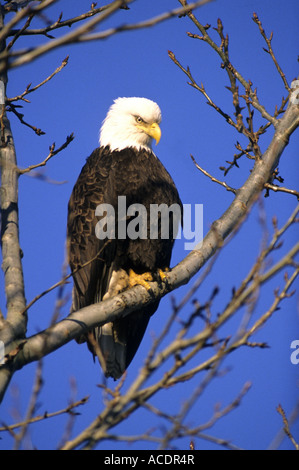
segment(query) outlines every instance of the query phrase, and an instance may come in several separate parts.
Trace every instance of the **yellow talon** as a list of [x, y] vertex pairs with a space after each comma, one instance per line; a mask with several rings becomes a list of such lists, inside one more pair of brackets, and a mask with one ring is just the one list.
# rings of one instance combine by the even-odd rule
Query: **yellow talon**
[[152, 289], [151, 288], [148, 282], [152, 282], [153, 281], [153, 277], [151, 273], [147, 272], [142, 274], [136, 274], [131, 268], [129, 271], [129, 287], [133, 287], [137, 285], [141, 285], [147, 289], [148, 291]]
[[167, 280], [167, 272], [171, 271], [170, 270], [169, 268], [165, 268], [163, 272], [163, 270], [159, 268], [158, 271], [158, 273], [162, 282], [166, 282]]

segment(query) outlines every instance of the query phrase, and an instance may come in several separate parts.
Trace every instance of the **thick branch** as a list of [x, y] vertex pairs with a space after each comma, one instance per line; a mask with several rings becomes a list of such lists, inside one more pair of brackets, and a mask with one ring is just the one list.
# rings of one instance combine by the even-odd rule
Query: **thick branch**
[[[123, 2], [123, 0], [116, 0], [108, 6], [101, 14], [97, 15], [76, 29], [58, 38], [54, 39], [49, 42], [37, 47], [32, 50], [31, 49], [14, 53], [9, 55], [6, 50], [6, 55], [2, 53], [0, 57], [4, 59], [0, 68], [1, 73], [6, 67], [10, 68], [20, 66], [32, 61], [50, 51], [62, 46], [77, 42], [82, 35], [88, 32], [106, 19], [119, 9]], [[16, 53], [19, 57], [7, 65], [8, 58], [15, 55]], [[128, 0], [128, 2], [132, 2], [132, 0]], [[8, 28], [9, 24], [5, 26]]]
[[25, 318], [19, 318], [19, 314], [24, 308], [25, 302], [23, 276], [19, 240], [18, 200], [18, 177], [14, 144], [8, 119], [5, 113], [3, 118], [4, 128], [4, 142], [0, 151], [1, 157], [1, 231], [2, 253], [3, 262], [2, 267], [5, 277], [5, 289], [7, 301], [7, 320], [14, 324], [20, 321], [23, 326]]
[[[18, 178], [16, 154], [10, 124], [5, 111], [5, 104], [0, 104], [2, 117], [1, 121], [2, 127], [0, 151], [1, 183], [1, 232], [2, 254], [3, 262], [2, 266], [5, 277], [5, 287], [7, 302], [7, 321], [15, 328], [18, 324], [22, 326], [18, 334], [24, 335], [26, 330], [25, 326], [26, 320], [24, 316], [20, 314], [26, 305], [25, 301], [23, 277], [19, 239], [18, 200]], [[1, 74], [0, 80], [4, 86], [4, 96], [6, 88], [7, 78], [5, 74]], [[4, 49], [5, 45], [2, 42], [1, 49]]]
[[[7, 53], [0, 56], [3, 62], [0, 66], [0, 73], [5, 67], [12, 68], [20, 66], [32, 61], [41, 56], [57, 48], [65, 45], [88, 41], [103, 40], [121, 32], [129, 31], [151, 27], [166, 20], [184, 13], [187, 9], [186, 7], [178, 8], [162, 14], [148, 20], [133, 24], [126, 24], [95, 33], [90, 33], [95, 27], [109, 17], [123, 5], [123, 0], [114, 0], [105, 10], [71, 32], [35, 48], [17, 51], [9, 55]], [[190, 4], [188, 7], [197, 8], [213, 0], [200, 0]], [[16, 58], [6, 65], [8, 60], [17, 56]], [[127, 0], [127, 3], [131, 3], [134, 0]], [[82, 16], [81, 21], [85, 19]]]
[[[4, 272], [6, 301], [7, 301], [7, 313], [6, 320], [1, 321], [0, 340], [4, 342], [6, 346], [11, 345], [13, 340], [17, 340], [25, 336], [27, 323], [27, 316], [22, 313], [26, 304], [24, 289], [23, 273], [19, 240], [18, 196], [18, 182], [17, 163], [15, 149], [10, 124], [5, 111], [5, 103], [7, 76], [3, 72], [0, 76], [0, 84], [3, 91], [3, 103], [0, 103], [1, 113], [1, 131], [0, 154], [1, 182], [1, 236], [2, 258], [2, 268]], [[7, 387], [11, 376], [11, 371], [6, 367], [2, 367], [0, 381], [0, 397], [2, 389]], [[0, 11], [0, 30], [3, 25], [3, 20], [2, 11]], [[5, 47], [5, 42], [0, 42], [0, 53]]]

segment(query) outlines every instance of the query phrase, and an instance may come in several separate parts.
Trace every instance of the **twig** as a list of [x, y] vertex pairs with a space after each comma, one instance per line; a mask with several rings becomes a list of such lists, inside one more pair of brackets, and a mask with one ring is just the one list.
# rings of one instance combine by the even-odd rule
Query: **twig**
[[29, 174], [28, 172], [27, 175], [33, 178], [40, 180], [40, 181], [55, 185], [62, 185], [67, 183], [67, 180], [63, 180], [61, 181], [55, 180], [47, 176], [44, 171], [36, 171], [32, 170]]
[[71, 273], [70, 274], [65, 276], [59, 281], [41, 293], [39, 294], [27, 304], [22, 313], [23, 314], [28, 311], [28, 309], [32, 307], [33, 305], [34, 304], [44, 296], [49, 293], [55, 289], [64, 285], [67, 281], [69, 279], [75, 274], [79, 271], [87, 266], [92, 262], [97, 259], [100, 259], [99, 256], [103, 250], [104, 250], [108, 243], [110, 243], [110, 239], [98, 252], [93, 258], [89, 260], [81, 266], [80, 266]]
[[199, 426], [197, 429], [198, 432], [202, 432], [202, 431], [212, 427], [218, 420], [226, 415], [234, 409], [240, 406], [241, 402], [246, 395], [249, 391], [251, 387], [251, 383], [250, 382], [246, 382], [242, 388], [242, 389], [235, 399], [225, 407], [221, 410], [221, 409], [216, 408], [214, 414], [208, 422], [204, 424]]
[[[285, 437], [285, 432], [283, 428], [279, 430], [279, 431], [270, 444], [268, 448], [268, 450], [274, 450], [278, 449]], [[299, 412], [299, 400], [295, 405], [288, 418], [288, 422], [289, 426], [291, 426], [298, 420]]]
[[27, 86], [25, 91], [21, 94], [12, 98], [7, 98], [6, 101], [7, 103], [11, 103], [15, 101], [22, 100], [23, 100], [27, 102], [29, 101], [23, 98], [31, 93], [35, 91], [46, 83], [50, 80], [65, 67], [68, 63], [69, 56], [67, 56], [62, 62], [62, 64], [50, 75], [44, 80], [37, 85], [32, 88], [31, 87], [31, 83]]
[[[220, 57], [222, 61], [222, 67], [226, 69], [229, 74], [233, 74], [234, 77], [243, 85], [244, 89], [248, 91], [249, 96], [252, 101], [252, 105], [260, 112], [263, 117], [273, 124], [274, 128], [277, 126], [278, 122], [260, 103], [257, 96], [256, 90], [252, 90], [252, 83], [244, 79], [244, 78], [236, 69], [231, 63], [227, 53], [227, 49], [222, 40], [220, 46], [215, 43], [207, 32], [207, 28], [198, 21], [190, 10], [187, 15], [199, 30], [203, 36], [194, 35], [190, 33], [187, 33], [189, 37], [196, 38], [204, 41], [208, 43], [217, 53]], [[186, 7], [188, 6], [187, 1], [185, 0], [179, 0], [180, 3]], [[218, 29], [216, 30], [223, 28], [218, 25]]]
[[205, 170], [198, 165], [194, 157], [191, 154], [191, 158], [197, 169], [201, 171], [204, 174], [209, 177], [212, 181], [217, 183], [224, 187], [227, 191], [234, 192], [232, 193], [236, 194], [237, 190], [233, 188], [228, 185], [224, 182], [219, 180], [211, 175]]
[[76, 402], [75, 400], [77, 393], [77, 386], [75, 378], [71, 378], [70, 380], [71, 392], [71, 396], [69, 400], [69, 406], [65, 410], [68, 415], [68, 418], [66, 423], [64, 432], [57, 447], [59, 449], [64, 443], [68, 441], [71, 437], [75, 422], [75, 418], [81, 414], [77, 411], [73, 409], [84, 404], [88, 401], [89, 397], [88, 396]]
[[299, 450], [299, 442], [298, 444], [291, 433], [288, 420], [284, 411], [281, 405], [278, 405], [277, 409], [278, 413], [282, 416], [284, 427], [283, 429], [285, 433], [288, 437], [294, 446], [296, 450]]
[[[151, 27], [164, 21], [177, 16], [187, 11], [189, 7], [196, 8], [212, 1], [213, 0], [202, 0], [192, 3], [188, 8], [184, 7], [175, 9], [145, 21], [133, 24], [126, 24], [97, 33], [90, 33], [90, 31], [113, 14], [117, 10], [123, 5], [123, 0], [116, 0], [108, 5], [106, 9], [75, 30], [61, 37], [52, 40], [52, 41], [32, 49], [28, 49], [15, 51], [11, 54], [4, 52], [0, 58], [3, 59], [3, 64], [0, 68], [0, 72], [7, 67], [12, 68], [20, 66], [32, 61], [48, 52], [64, 45], [69, 44], [106, 39], [116, 34], [127, 31], [132, 31]], [[8, 63], [8, 58], [18, 57]], [[131, 3], [134, 0], [127, 0], [127, 3]]]
[[43, 382], [42, 377], [42, 361], [40, 360], [37, 365], [35, 379], [33, 388], [25, 418], [24, 422], [23, 422], [19, 433], [15, 434], [15, 439], [14, 450], [18, 450], [26, 434], [29, 422], [31, 421], [36, 410], [37, 403], [38, 397], [40, 393]]
[[24, 114], [18, 112], [16, 108], [18, 107], [12, 103], [10, 103], [8, 110], [9, 111], [14, 113], [21, 123], [33, 130], [38, 136], [45, 135], [45, 132], [35, 126], [30, 124], [23, 119], [24, 118]]
[[24, 25], [21, 29], [16, 32], [13, 38], [9, 44], [7, 45], [6, 50], [9, 51], [17, 40], [26, 30], [29, 26], [31, 22], [34, 17], [34, 13], [30, 13], [32, 14], [29, 14], [27, 19]]
[[66, 140], [59, 148], [55, 150], [55, 143], [52, 144], [49, 148], [50, 151], [47, 157], [40, 163], [34, 165], [30, 165], [30, 166], [24, 169], [18, 169], [19, 174], [22, 175], [27, 173], [37, 168], [39, 168], [45, 166], [49, 160], [66, 148], [74, 139], [74, 135], [73, 133], [68, 136], [67, 136]]
[[[292, 293], [289, 294], [288, 292], [290, 288], [296, 279], [299, 275], [299, 266], [293, 273], [289, 279], [287, 279], [285, 285], [280, 294], [277, 292], [275, 292], [275, 299], [268, 311], [263, 314], [254, 324], [247, 332], [243, 337], [242, 341], [244, 345], [249, 337], [253, 335], [257, 330], [261, 328], [265, 323], [273, 314], [277, 310], [278, 306], [282, 300], [292, 295]], [[272, 278], [273, 272], [272, 271], [268, 274]], [[288, 260], [287, 263], [288, 265]]]
[[43, 10], [52, 4], [56, 2], [56, 0], [45, 0], [39, 4], [32, 6], [28, 6], [19, 10], [6, 25], [3, 25], [0, 32], [0, 42], [5, 40], [8, 36], [13, 27], [17, 24], [24, 18], [33, 13], [35, 14]]
[[[31, 62], [38, 57], [48, 52], [64, 45], [78, 42], [81, 36], [112, 15], [122, 4], [122, 0], [116, 0], [108, 5], [106, 9], [100, 14], [95, 16], [72, 32], [68, 33], [61, 37], [54, 39], [47, 43], [33, 49], [31, 48], [14, 52], [10, 54], [5, 50], [0, 56], [0, 59], [4, 59], [4, 63], [0, 68], [0, 73], [5, 70]], [[18, 56], [18, 58], [8, 63], [7, 64], [8, 58]], [[5, 26], [8, 30], [6, 35], [11, 28], [9, 24]], [[41, 6], [45, 4], [45, 2], [41, 2]], [[134, 0], [128, 0], [129, 3]], [[19, 12], [14, 16], [18, 16]], [[51, 3], [51, 0], [47, 1]], [[23, 9], [22, 11], [27, 9]]]
[[278, 63], [273, 51], [272, 46], [273, 33], [272, 31], [268, 39], [265, 32], [265, 31], [262, 26], [262, 24], [258, 17], [256, 13], [253, 13], [253, 20], [258, 26], [261, 34], [264, 39], [265, 40], [268, 47], [268, 50], [264, 48], [263, 47], [264, 51], [271, 55], [271, 57], [276, 67], [278, 72], [282, 79], [285, 87], [289, 94], [291, 90], [286, 79], [285, 75], [282, 70]]
[[[72, 18], [62, 21], [62, 14], [60, 14], [58, 18], [54, 23], [43, 28], [26, 30], [21, 32], [21, 35], [44, 35], [50, 39], [53, 39], [54, 37], [48, 33], [55, 30], [65, 27], [70, 27], [74, 24], [82, 21], [86, 19], [94, 16], [102, 12], [108, 8], [113, 2], [109, 4], [98, 8], [92, 8], [87, 12]], [[8, 36], [19, 34], [20, 30], [16, 30], [10, 29]]]
[[214, 108], [221, 116], [225, 118], [226, 122], [231, 125], [240, 132], [243, 130], [239, 128], [239, 127], [230, 116], [226, 113], [217, 105], [214, 102], [207, 93], [202, 82], [200, 86], [196, 83], [196, 82], [192, 75], [189, 67], [185, 68], [183, 66], [176, 57], [174, 53], [172, 51], [168, 51], [168, 55], [173, 62], [186, 74], [190, 81], [188, 84], [203, 94], [207, 100], [207, 104]]
[[[248, 337], [246, 332], [243, 338], [239, 340], [238, 344], [234, 343], [230, 345], [227, 341], [210, 358], [203, 362], [198, 366], [186, 372], [184, 366], [188, 363], [195, 353], [202, 349], [207, 340], [219, 326], [231, 316], [232, 312], [227, 317], [227, 312], [223, 312], [215, 321], [213, 324], [207, 325], [205, 329], [191, 338], [179, 338], [179, 335], [170, 345], [165, 347], [163, 351], [158, 352], [152, 360], [146, 362], [139, 375], [127, 391], [125, 395], [121, 396], [115, 395], [113, 399], [107, 403], [105, 410], [76, 438], [66, 443], [64, 449], [73, 449], [83, 444], [85, 449], [93, 448], [96, 442], [113, 437], [106, 432], [114, 425], [125, 419], [134, 411], [162, 388], [170, 387], [180, 382], [191, 379], [196, 374], [202, 371], [211, 369], [228, 354], [241, 345], [247, 345], [251, 347], [265, 347], [264, 343], [248, 343]], [[156, 372], [170, 357], [174, 358], [175, 362], [155, 383], [143, 388], [142, 387], [152, 374]], [[285, 295], [293, 280], [286, 284], [284, 291]], [[189, 431], [192, 436], [195, 431], [199, 432], [200, 426]], [[183, 351], [192, 348], [191, 352], [182, 357]], [[235, 303], [234, 308], [234, 312], [239, 308], [240, 304]], [[233, 406], [238, 406], [239, 399], [233, 402]], [[201, 433], [197, 436], [204, 439], [206, 436]], [[276, 268], [281, 270], [282, 266], [278, 263]], [[182, 368], [184, 368], [182, 373], [178, 375], [178, 371]], [[181, 429], [181, 426], [175, 430], [179, 433]], [[262, 280], [264, 281], [268, 279], [268, 274]], [[284, 262], [288, 262], [286, 256]], [[111, 418], [114, 424], [111, 426]], [[231, 409], [228, 407], [225, 412]], [[180, 421], [175, 420], [175, 424]], [[250, 294], [249, 290], [246, 294]]]
[[111, 36], [117, 33], [128, 31], [132, 31], [146, 28], [154, 26], [169, 19], [182, 15], [187, 12], [188, 12], [190, 8], [195, 9], [205, 5], [214, 0], [200, 0], [190, 3], [187, 7], [183, 6], [161, 14], [150, 19], [133, 24], [127, 24], [98, 33], [91, 33], [81, 37], [79, 41], [86, 41], [103, 39]]
[[12, 431], [20, 427], [26, 426], [46, 419], [58, 416], [62, 414], [69, 413], [79, 406], [83, 405], [88, 401], [89, 397], [87, 396], [76, 402], [72, 403], [65, 408], [57, 411], [55, 412], [48, 413], [47, 410], [43, 415], [35, 416], [37, 417], [32, 417], [30, 420], [17, 423], [16, 423], [12, 425], [3, 425], [3, 423], [1, 429], [0, 427], [0, 432], [8, 431]]
[[270, 189], [275, 192], [282, 192], [294, 195], [299, 201], [299, 191], [294, 190], [283, 187], [282, 187], [268, 183], [265, 183], [264, 187], [268, 189]]

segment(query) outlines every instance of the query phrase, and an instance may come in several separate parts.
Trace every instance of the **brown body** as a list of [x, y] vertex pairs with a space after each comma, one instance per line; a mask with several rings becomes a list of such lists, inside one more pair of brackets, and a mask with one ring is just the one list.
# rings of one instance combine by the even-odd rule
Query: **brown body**
[[[158, 230], [158, 239], [150, 239], [150, 204], [166, 204], [169, 208], [173, 203], [182, 207], [177, 190], [171, 177], [157, 157], [151, 151], [129, 148], [119, 151], [110, 151], [109, 147], [100, 147], [91, 154], [81, 172], [75, 185], [69, 202], [67, 231], [69, 260], [74, 282], [72, 311], [74, 311], [112, 296], [128, 287], [128, 277], [131, 269], [138, 274], [149, 272], [153, 274], [159, 269], [169, 268], [174, 239], [171, 219], [169, 237], [161, 240], [160, 226]], [[159, 302], [155, 302], [147, 307], [133, 313], [124, 318], [94, 330], [94, 337], [100, 347], [102, 358], [99, 358], [106, 375], [119, 378], [130, 363], [136, 352], [146, 329], [150, 317], [157, 309]], [[143, 239], [118, 238], [118, 224], [115, 225], [115, 238], [108, 241], [97, 238], [95, 230], [99, 219], [95, 215], [96, 207], [101, 204], [110, 204], [115, 210], [116, 221], [118, 217], [118, 196], [126, 196], [126, 206], [141, 204], [146, 208], [148, 216], [147, 225], [147, 237]], [[87, 340], [92, 351], [96, 352], [92, 342]], [[130, 223], [133, 217], [127, 217], [126, 224]]]

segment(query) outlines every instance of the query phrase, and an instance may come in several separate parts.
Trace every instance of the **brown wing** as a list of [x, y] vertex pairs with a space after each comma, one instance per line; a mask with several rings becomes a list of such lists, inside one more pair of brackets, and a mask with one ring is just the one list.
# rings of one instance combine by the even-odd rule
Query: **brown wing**
[[108, 280], [110, 267], [115, 247], [112, 241], [107, 244], [107, 240], [99, 240], [95, 234], [95, 228], [98, 221], [95, 215], [96, 208], [99, 204], [103, 203], [109, 174], [109, 163], [104, 159], [100, 165], [101, 155], [100, 149], [97, 149], [91, 154], [82, 170], [74, 187], [68, 206], [67, 239], [68, 256], [74, 282], [72, 311], [75, 311], [83, 307], [94, 303], [102, 299], [101, 291], [105, 293]]
[[[126, 283], [117, 285], [117, 289], [112, 288], [114, 278], [121, 279], [120, 272], [128, 273], [130, 268], [139, 273], [149, 271], [153, 273], [159, 268], [165, 268], [169, 266], [173, 243], [172, 236], [167, 240], [152, 240], [148, 238], [144, 240], [118, 240], [116, 235], [115, 240], [99, 240], [94, 233], [98, 220], [95, 215], [96, 206], [103, 203], [110, 204], [116, 209], [119, 195], [126, 195], [128, 204], [137, 203], [144, 204], [149, 215], [149, 205], [164, 203], [169, 205], [173, 203], [181, 204], [176, 188], [171, 178], [159, 160], [154, 156], [145, 151], [136, 152], [132, 149], [110, 153], [107, 149], [99, 148], [94, 151], [83, 168], [71, 195], [68, 211], [68, 245], [69, 261], [74, 281], [72, 310], [74, 311], [108, 297], [126, 288]], [[150, 317], [157, 309], [159, 302], [155, 302], [146, 307], [114, 322], [95, 329], [94, 336], [87, 339], [90, 350], [98, 357], [106, 375], [119, 378], [128, 366], [137, 351], [146, 329]]]

